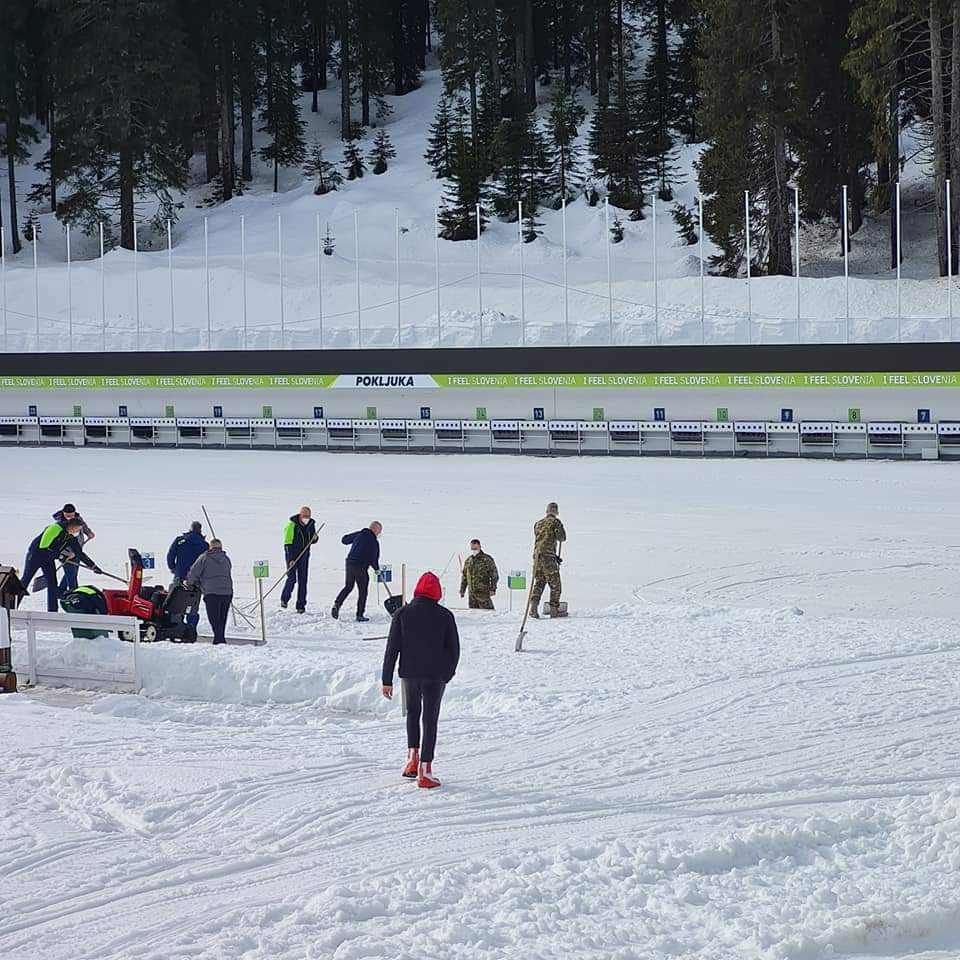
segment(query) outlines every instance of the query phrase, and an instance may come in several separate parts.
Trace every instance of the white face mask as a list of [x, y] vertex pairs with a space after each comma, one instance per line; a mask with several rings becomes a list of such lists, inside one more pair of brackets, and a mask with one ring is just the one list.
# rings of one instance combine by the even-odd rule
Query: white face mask
[[480, 548], [472, 548], [471, 551], [474, 555], [478, 555], [481, 551]]
[[303, 525], [305, 525], [309, 523], [311, 518], [309, 517], [302, 517], [301, 516], [300, 521]]

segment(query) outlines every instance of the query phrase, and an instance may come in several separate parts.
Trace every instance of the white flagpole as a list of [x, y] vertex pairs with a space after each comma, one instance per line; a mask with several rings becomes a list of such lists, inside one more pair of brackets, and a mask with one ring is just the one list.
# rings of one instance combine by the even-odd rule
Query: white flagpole
[[246, 265], [245, 226], [245, 216], [241, 215], [240, 219], [241, 235], [241, 262], [242, 284], [243, 344], [243, 349], [246, 350], [248, 343], [248, 311], [247, 288]]
[[357, 314], [358, 349], [362, 348], [361, 292], [360, 281], [360, 264], [359, 241], [359, 212], [355, 210], [354, 215], [355, 237], [355, 280], [356, 292]]
[[398, 350], [401, 346], [401, 291], [400, 268], [400, 234], [399, 209], [395, 207], [395, 265], [397, 324], [397, 344]]
[[752, 344], [752, 313], [751, 276], [751, 248], [750, 225], [749, 196], [749, 191], [744, 191], [745, 211], [745, 231], [746, 245], [745, 249], [746, 257], [746, 273], [748, 328], [748, 341]]
[[518, 226], [519, 248], [520, 276], [521, 318], [521, 345], [525, 346], [525, 300], [524, 277], [524, 251], [523, 222], [523, 214], [522, 201], [518, 201]]
[[133, 224], [134, 262], [135, 296], [136, 336], [136, 342], [138, 351], [141, 346], [141, 330], [140, 307], [138, 266], [138, 238], [137, 223], [134, 219]]
[[439, 216], [439, 208], [435, 206], [434, 213], [435, 253], [435, 276], [436, 298], [437, 322], [437, 342], [438, 348], [442, 343], [441, 299], [440, 249]]
[[100, 295], [101, 317], [101, 336], [103, 349], [106, 350], [106, 327], [105, 304], [105, 249], [103, 224], [101, 220], [99, 224], [100, 271]]
[[40, 352], [40, 323], [39, 300], [38, 248], [36, 226], [34, 225], [31, 230], [33, 253], [34, 279], [35, 295], [35, 328], [36, 350]]
[[845, 304], [845, 323], [844, 342], [849, 343], [850, 310], [849, 291], [849, 236], [848, 213], [848, 185], [843, 185], [843, 237], [844, 259], [844, 282]]
[[699, 195], [698, 200], [699, 239], [700, 309], [701, 344], [705, 343], [705, 300], [704, 277], [705, 272], [704, 253], [703, 198]]
[[176, 350], [175, 321], [175, 307], [174, 284], [174, 277], [172, 255], [172, 221], [168, 218], [166, 222], [167, 228], [168, 252], [168, 262], [170, 309], [171, 343], [171, 350]]
[[567, 206], [566, 197], [562, 201], [562, 259], [563, 281], [564, 307], [564, 339], [565, 345], [569, 345], [569, 296], [568, 279], [567, 256], [567, 221], [566, 216]]
[[897, 343], [901, 342], [902, 301], [901, 290], [901, 269], [902, 251], [900, 183], [898, 179], [896, 186], [896, 279], [897, 301]]
[[654, 288], [654, 336], [655, 344], [659, 344], [659, 300], [658, 277], [657, 236], [657, 198], [655, 193], [652, 198], [652, 253]]
[[949, 332], [949, 340], [953, 339], [952, 283], [952, 224], [951, 201], [951, 182], [948, 178], [945, 183], [946, 223], [947, 269], [947, 297]]
[[205, 300], [206, 316], [207, 338], [207, 349], [211, 350], [211, 309], [210, 286], [209, 259], [209, 240], [208, 217], [204, 217], [204, 261], [205, 283]]
[[797, 343], [801, 343], [801, 291], [800, 268], [800, 220], [799, 189], [795, 185], [794, 190], [795, 218], [795, 264], [796, 286], [796, 337]]
[[605, 243], [606, 247], [606, 267], [608, 294], [608, 319], [609, 341], [610, 345], [614, 344], [613, 302], [612, 291], [611, 245], [609, 217], [609, 200], [605, 196], [604, 204]]
[[319, 346], [323, 350], [324, 340], [323, 302], [322, 279], [322, 237], [320, 212], [316, 213], [316, 272], [317, 296], [319, 319]]
[[480, 203], [476, 203], [476, 224], [477, 246], [476, 254], [477, 264], [477, 281], [479, 313], [480, 345], [483, 346], [483, 301], [482, 278], [481, 247], [482, 219], [481, 208]]
[[279, 288], [280, 315], [281, 349], [285, 348], [285, 323], [284, 300], [284, 272], [282, 222], [282, 215], [278, 215], [277, 219], [278, 237]]
[[68, 336], [69, 348], [72, 353], [73, 347], [73, 314], [72, 291], [72, 267], [71, 244], [71, 231], [69, 222], [66, 226], [66, 249], [67, 271], [68, 313]]

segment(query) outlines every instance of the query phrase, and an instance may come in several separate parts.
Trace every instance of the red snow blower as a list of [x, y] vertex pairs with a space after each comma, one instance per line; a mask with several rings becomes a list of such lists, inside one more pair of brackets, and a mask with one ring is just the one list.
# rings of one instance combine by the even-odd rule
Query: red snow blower
[[[186, 623], [186, 616], [197, 613], [200, 596], [199, 589], [189, 589], [181, 583], [168, 590], [162, 586], [143, 586], [143, 563], [140, 553], [132, 547], [128, 551], [130, 566], [130, 576], [126, 590], [108, 590], [102, 591], [86, 588], [70, 592], [61, 602], [61, 606], [69, 612], [135, 617], [140, 621], [140, 639], [145, 642], [166, 641], [193, 643], [197, 638], [196, 627]], [[134, 637], [121, 634], [122, 639], [132, 641]]]

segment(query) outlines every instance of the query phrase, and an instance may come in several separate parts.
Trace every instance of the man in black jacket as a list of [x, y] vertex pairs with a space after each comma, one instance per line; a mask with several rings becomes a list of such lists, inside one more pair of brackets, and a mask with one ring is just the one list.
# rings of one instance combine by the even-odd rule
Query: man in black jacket
[[317, 542], [318, 538], [310, 507], [303, 505], [297, 515], [291, 516], [284, 530], [284, 547], [287, 575], [286, 581], [281, 594], [281, 607], [286, 609], [293, 593], [294, 584], [297, 586], [296, 612], [301, 614], [305, 612], [307, 597], [307, 587], [311, 546]]
[[[417, 779], [420, 788], [440, 787], [440, 782], [432, 774], [432, 769], [441, 701], [446, 685], [455, 675], [460, 655], [459, 637], [453, 613], [438, 604], [442, 594], [441, 584], [435, 574], [428, 572], [419, 579], [412, 602], [397, 611], [392, 621], [382, 667], [382, 691], [385, 698], [392, 699], [394, 669], [399, 656], [399, 672], [403, 685], [407, 708], [408, 760], [402, 774], [406, 779]], [[423, 725], [421, 746], [421, 712]]]
[[368, 528], [342, 536], [342, 544], [352, 545], [345, 562], [345, 584], [335, 600], [331, 613], [335, 620], [339, 617], [340, 608], [356, 585], [358, 591], [357, 614], [355, 619], [359, 622], [369, 622], [364, 615], [369, 583], [369, 567], [379, 572], [379, 561], [380, 551], [378, 539], [382, 530], [382, 525], [377, 521], [373, 521]]

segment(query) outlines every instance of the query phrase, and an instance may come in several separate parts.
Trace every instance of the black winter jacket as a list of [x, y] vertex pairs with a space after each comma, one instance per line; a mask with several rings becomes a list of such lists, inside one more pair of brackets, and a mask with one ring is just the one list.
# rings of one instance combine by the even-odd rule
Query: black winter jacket
[[400, 678], [450, 681], [456, 673], [460, 655], [459, 637], [453, 613], [427, 597], [416, 597], [393, 616], [383, 662], [382, 683], [386, 686], [393, 686], [394, 668], [399, 657], [399, 674]]
[[379, 570], [380, 545], [377, 536], [368, 528], [363, 529], [343, 536], [342, 543], [346, 545], [352, 545], [347, 557], [347, 562]]

